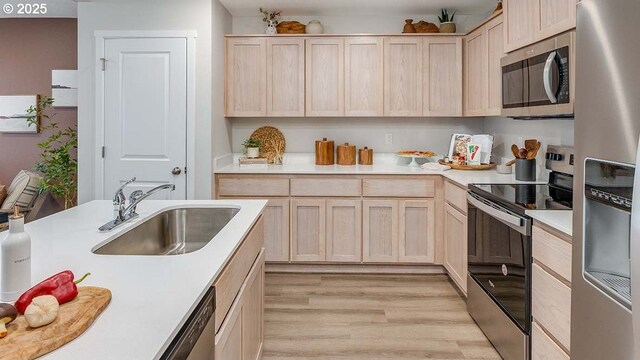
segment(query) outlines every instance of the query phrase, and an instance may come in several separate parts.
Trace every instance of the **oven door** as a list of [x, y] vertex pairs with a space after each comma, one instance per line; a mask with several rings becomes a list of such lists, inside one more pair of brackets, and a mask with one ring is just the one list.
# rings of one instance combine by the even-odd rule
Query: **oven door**
[[468, 271], [470, 276], [494, 301], [524, 333], [530, 334], [531, 318], [530, 310], [531, 276], [531, 219], [519, 215], [493, 202], [483, 198], [473, 193], [468, 193]]

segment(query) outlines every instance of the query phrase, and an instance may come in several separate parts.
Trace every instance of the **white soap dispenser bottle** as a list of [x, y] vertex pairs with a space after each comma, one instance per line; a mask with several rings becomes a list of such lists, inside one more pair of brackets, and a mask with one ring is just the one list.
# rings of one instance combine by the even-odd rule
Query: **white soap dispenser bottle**
[[0, 252], [1, 256], [0, 261], [0, 299], [5, 302], [17, 300], [20, 295], [31, 287], [31, 238], [24, 230], [24, 216], [19, 213], [18, 206], [15, 206], [13, 215], [9, 217], [9, 227], [8, 234], [0, 243]]

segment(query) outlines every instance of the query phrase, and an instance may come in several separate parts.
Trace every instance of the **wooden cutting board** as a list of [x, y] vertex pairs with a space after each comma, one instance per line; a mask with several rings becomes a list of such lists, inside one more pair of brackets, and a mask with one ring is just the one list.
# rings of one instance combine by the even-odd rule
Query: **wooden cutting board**
[[86, 286], [78, 288], [78, 296], [73, 300], [60, 306], [58, 316], [54, 322], [46, 326], [33, 329], [29, 327], [24, 316], [20, 316], [11, 323], [7, 325], [8, 335], [0, 341], [0, 359], [7, 360], [22, 360], [33, 359], [48, 353], [75, 339], [85, 331], [108, 305], [111, 299], [111, 293], [108, 289]]

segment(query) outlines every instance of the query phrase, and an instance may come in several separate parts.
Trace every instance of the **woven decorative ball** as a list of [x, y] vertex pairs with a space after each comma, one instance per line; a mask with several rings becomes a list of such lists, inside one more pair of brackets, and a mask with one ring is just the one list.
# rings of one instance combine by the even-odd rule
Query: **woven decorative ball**
[[258, 140], [261, 142], [260, 151], [260, 156], [266, 158], [269, 163], [274, 163], [274, 159], [281, 158], [285, 151], [286, 143], [284, 136], [277, 128], [269, 126], [264, 126], [254, 131], [250, 137], [252, 139]]
[[437, 25], [424, 21], [420, 21], [414, 25], [417, 33], [439, 33], [439, 29]]
[[280, 23], [276, 27], [278, 35], [279, 34], [305, 34], [305, 30], [306, 26], [303, 24], [297, 21], [284, 21]]

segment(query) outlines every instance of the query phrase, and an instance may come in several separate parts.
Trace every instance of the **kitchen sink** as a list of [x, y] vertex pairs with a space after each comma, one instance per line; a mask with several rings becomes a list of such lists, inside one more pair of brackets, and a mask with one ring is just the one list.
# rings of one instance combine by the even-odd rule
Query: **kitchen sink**
[[196, 251], [205, 246], [218, 232], [224, 228], [239, 211], [239, 208], [179, 208], [162, 212], [148, 219], [109, 242], [93, 250], [93, 253], [103, 255], [153, 255], [160, 256], [184, 254]]

